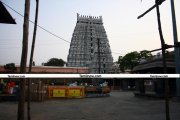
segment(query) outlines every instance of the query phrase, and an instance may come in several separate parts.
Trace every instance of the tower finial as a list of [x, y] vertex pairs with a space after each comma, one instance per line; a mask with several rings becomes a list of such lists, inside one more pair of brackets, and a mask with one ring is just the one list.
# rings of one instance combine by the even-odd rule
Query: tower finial
[[77, 13], [77, 18], [79, 18], [79, 13]]

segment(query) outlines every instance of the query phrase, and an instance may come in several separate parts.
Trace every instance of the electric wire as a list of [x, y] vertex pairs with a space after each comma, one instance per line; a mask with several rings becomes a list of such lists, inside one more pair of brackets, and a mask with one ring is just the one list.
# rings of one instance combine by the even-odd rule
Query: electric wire
[[[63, 40], [64, 42], [71, 43], [67, 40], [66, 40], [59, 36], [51, 32], [43, 27], [39, 25], [37, 25], [38, 27], [50, 34], [59, 39]], [[24, 14], [23, 16], [22, 14], [18, 12], [14, 9], [8, 5], [1, 1], [0, 2], [1, 2], [10, 9], [19, 15], [24, 18]], [[32, 23], [32, 24], [36, 24], [34, 22], [29, 19], [28, 21]], [[120, 54], [122, 53], [113, 52], [112, 53], [116, 54]], [[14, 48], [16, 48], [15, 46]]]
[[[39, 25], [37, 25], [38, 27], [50, 34], [57, 38], [58, 38], [68, 43], [71, 43], [69, 41], [64, 39], [61, 37], [60, 37], [57, 35], [51, 32], [43, 27]], [[19, 15], [24, 18], [24, 14], [23, 16], [22, 14], [18, 12], [14, 9], [8, 5], [1, 1], [3, 4], [12, 10]], [[34, 24], [36, 24], [34, 22], [29, 19], [28, 21]]]

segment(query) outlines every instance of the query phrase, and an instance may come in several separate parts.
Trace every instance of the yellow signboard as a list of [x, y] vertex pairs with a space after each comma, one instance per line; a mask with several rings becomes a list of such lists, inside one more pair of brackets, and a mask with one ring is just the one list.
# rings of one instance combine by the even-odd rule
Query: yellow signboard
[[53, 92], [53, 97], [65, 97], [65, 89], [54, 89]]
[[69, 90], [69, 97], [77, 97], [82, 96], [80, 94], [80, 90], [72, 89], [73, 90]]

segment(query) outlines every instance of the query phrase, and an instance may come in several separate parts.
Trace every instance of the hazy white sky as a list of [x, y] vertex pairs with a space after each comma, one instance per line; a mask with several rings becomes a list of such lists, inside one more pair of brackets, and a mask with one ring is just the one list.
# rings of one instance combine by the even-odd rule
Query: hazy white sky
[[[155, 9], [146, 15], [142, 18], [138, 20], [137, 17], [153, 5], [155, 0], [135, 0], [40, 0], [39, 9], [39, 17], [38, 24], [46, 29], [68, 41], [71, 41], [72, 34], [75, 26], [76, 25], [77, 13], [84, 15], [102, 16], [104, 25], [109, 41], [114, 61], [117, 61], [118, 57], [132, 51], [151, 50], [158, 48], [160, 48], [160, 38], [159, 38], [157, 22], [156, 11]], [[23, 18], [19, 15], [10, 9], [6, 7], [15, 19], [17, 23], [16, 25], [6, 24], [0, 24], [0, 65], [3, 65], [12, 62], [20, 64], [22, 44]], [[42, 62], [47, 62], [47, 60], [53, 57], [61, 58], [67, 62], [67, 57], [70, 44], [59, 39], [49, 34], [38, 27], [37, 31], [36, 48], [35, 46], [34, 60], [37, 65], [41, 65]], [[162, 26], [165, 42], [168, 44], [173, 44], [173, 38], [171, 16], [170, 0], [166, 0], [160, 7], [161, 15]], [[4, 0], [0, 0], [7, 4], [20, 13], [24, 15], [24, 0]], [[177, 23], [178, 31], [180, 30], [180, 0], [174, 0], [175, 4], [176, 12], [176, 19]], [[30, 19], [34, 22], [35, 6], [35, 0], [31, 0], [31, 6]], [[29, 36], [29, 53], [31, 48], [33, 29], [33, 24], [30, 23]], [[28, 59], [29, 62], [29, 56]]]

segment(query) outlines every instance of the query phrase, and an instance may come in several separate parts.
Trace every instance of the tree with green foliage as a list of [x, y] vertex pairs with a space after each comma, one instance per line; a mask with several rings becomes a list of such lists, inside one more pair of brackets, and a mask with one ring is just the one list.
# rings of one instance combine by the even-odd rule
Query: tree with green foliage
[[146, 50], [145, 50], [138, 52], [136, 51], [128, 53], [124, 56], [119, 56], [119, 58], [117, 62], [119, 65], [121, 71], [123, 72], [128, 69], [132, 70], [133, 68], [134, 67], [138, 65], [141, 59], [146, 59], [153, 56], [152, 55], [152, 54]]
[[4, 64], [4, 68], [7, 70], [12, 71], [10, 72], [15, 72], [16, 69], [15, 64], [16, 63], [9, 63], [5, 65]]
[[152, 55], [149, 51], [145, 50], [143, 50], [139, 52], [140, 58], [141, 59], [146, 59], [152, 57]]
[[47, 63], [43, 63], [42, 65], [47, 66], [65, 66], [63, 65], [67, 63], [64, 61], [64, 60], [56, 58], [52, 58], [48, 60]]

